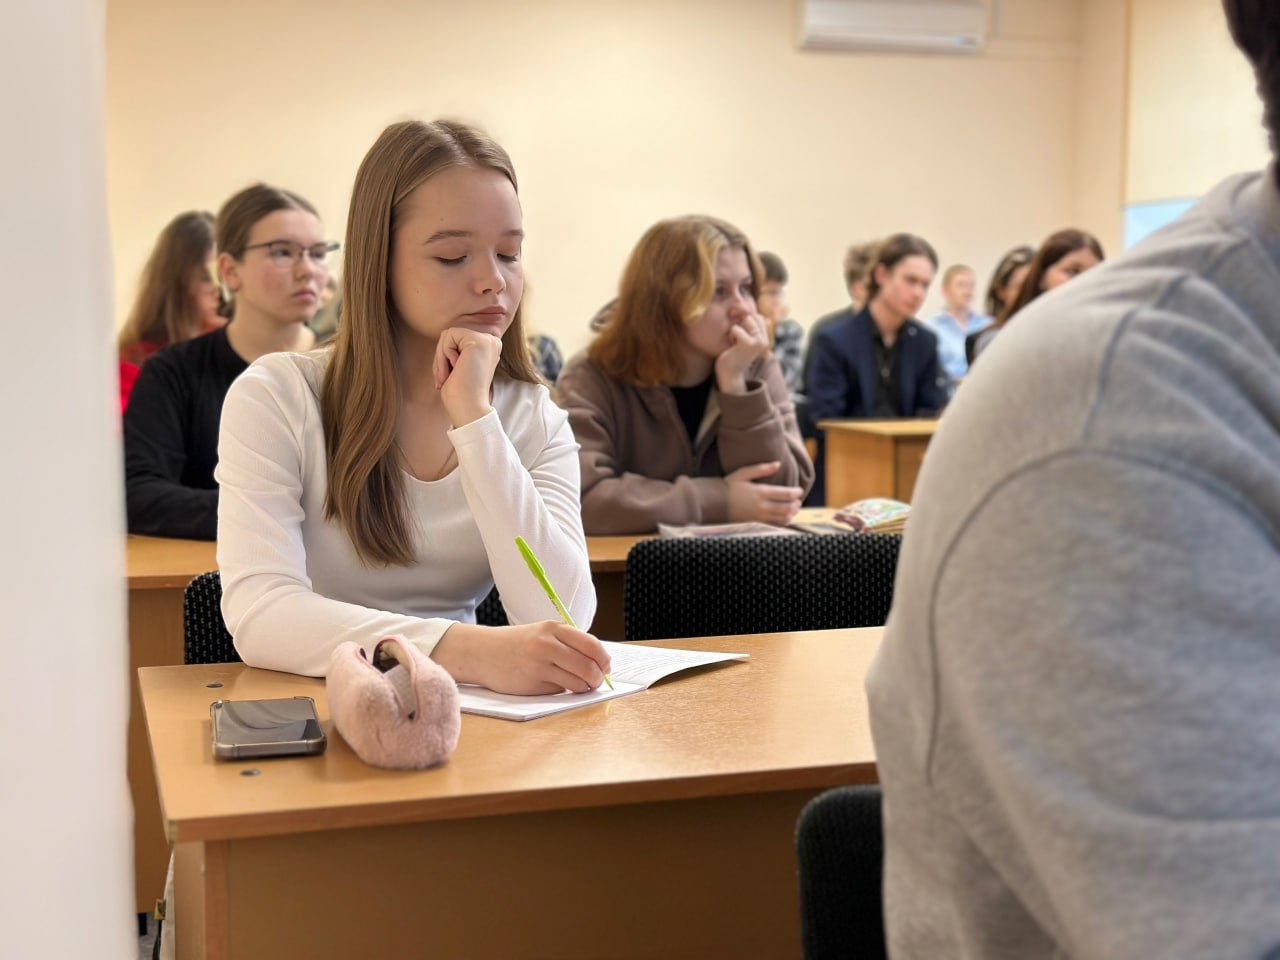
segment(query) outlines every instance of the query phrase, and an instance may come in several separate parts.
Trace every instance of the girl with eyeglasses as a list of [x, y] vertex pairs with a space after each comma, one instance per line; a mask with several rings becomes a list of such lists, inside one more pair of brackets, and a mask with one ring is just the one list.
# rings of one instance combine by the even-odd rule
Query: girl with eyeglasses
[[214, 272], [214, 216], [205, 211], [189, 211], [178, 215], [161, 232], [143, 270], [138, 292], [125, 324], [118, 335], [121, 413], [125, 409], [132, 388], [143, 364], [156, 351], [169, 344], [187, 340], [225, 325], [226, 319], [219, 313], [222, 303]]
[[231, 322], [224, 327], [162, 349], [146, 362], [135, 382], [123, 420], [128, 530], [132, 533], [214, 540], [216, 535], [218, 491], [214, 476], [222, 403], [232, 382], [257, 358], [271, 352], [311, 349], [315, 338], [307, 325], [319, 307], [328, 254], [337, 246], [327, 242], [315, 207], [293, 192], [258, 183], [232, 196], [219, 211], [215, 225], [218, 277], [230, 300]]
[[[333, 345], [312, 353], [265, 356], [234, 384], [226, 400], [220, 441], [218, 557], [223, 589], [223, 613], [240, 655], [251, 665], [314, 676], [324, 675], [337, 644], [354, 639], [370, 654], [379, 639], [398, 634], [432, 657], [456, 679], [515, 694], [589, 690], [601, 684], [610, 659], [598, 640], [584, 631], [550, 619], [552, 607], [515, 547], [517, 534], [530, 544], [575, 621], [586, 628], [594, 615], [595, 601], [579, 507], [578, 448], [568, 422], [532, 369], [519, 309], [523, 291], [522, 216], [511, 159], [497, 143], [468, 125], [442, 121], [395, 123], [379, 137], [359, 167], [352, 193], [343, 275], [343, 318]], [[496, 583], [511, 626], [476, 625], [475, 609]]]

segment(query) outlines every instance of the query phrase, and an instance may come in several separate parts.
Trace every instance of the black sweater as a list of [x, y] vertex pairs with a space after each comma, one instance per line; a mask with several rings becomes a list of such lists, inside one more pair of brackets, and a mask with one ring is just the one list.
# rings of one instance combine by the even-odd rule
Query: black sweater
[[216, 538], [218, 492], [214, 478], [221, 411], [230, 383], [249, 366], [230, 346], [225, 328], [160, 350], [144, 364], [132, 392], [123, 419], [127, 520], [129, 533], [212, 540]]

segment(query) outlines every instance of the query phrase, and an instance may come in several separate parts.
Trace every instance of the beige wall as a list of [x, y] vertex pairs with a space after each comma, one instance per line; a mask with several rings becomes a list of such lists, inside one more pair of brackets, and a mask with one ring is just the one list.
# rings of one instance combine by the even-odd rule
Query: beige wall
[[1251, 70], [1230, 39], [1219, 0], [1132, 0], [1132, 38], [1130, 54], [1128, 148], [1126, 201], [1136, 203], [1198, 196], [1230, 173], [1261, 168], [1269, 156], [1261, 124], [1262, 108], [1256, 94]]
[[1123, 239], [1124, 175], [1125, 160], [1127, 37], [1127, 0], [1081, 0], [1080, 52], [1076, 97], [1075, 163], [1074, 178], [1075, 195], [1073, 222], [1097, 235], [1109, 255], [1121, 252]]
[[933, 240], [944, 262], [968, 261], [985, 277], [1006, 247], [1036, 241], [1091, 208], [1078, 202], [1085, 174], [1076, 158], [1082, 85], [1076, 59], [1083, 9], [1075, 0], [1004, 0], [1004, 33], [986, 57], [959, 58], [800, 51], [795, 44], [796, 0], [491, 0], [469, 4], [421, 0], [369, 0], [365, 3], [226, 0], [215, 7], [189, 0], [109, 0], [107, 117], [111, 215], [117, 274], [117, 314], [122, 316], [153, 238], [170, 215], [192, 206], [214, 209], [230, 192], [259, 177], [298, 190], [317, 204], [333, 236], [341, 238], [353, 172], [382, 125], [399, 118], [456, 115], [484, 124], [511, 151], [519, 171], [526, 216], [530, 320], [572, 350], [586, 344], [585, 322], [612, 292], [626, 256], [641, 232], [657, 218], [698, 210], [736, 221], [761, 248], [777, 250], [790, 267], [793, 314], [805, 324], [845, 301], [839, 266], [846, 244], [904, 228]]

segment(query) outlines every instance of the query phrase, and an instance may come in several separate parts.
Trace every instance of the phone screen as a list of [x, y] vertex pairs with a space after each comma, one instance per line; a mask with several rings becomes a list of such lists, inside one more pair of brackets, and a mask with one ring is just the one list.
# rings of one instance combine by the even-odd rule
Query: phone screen
[[260, 756], [289, 753], [313, 753], [323, 749], [324, 735], [311, 698], [300, 697], [262, 700], [220, 701], [212, 706], [215, 753], [226, 757]]

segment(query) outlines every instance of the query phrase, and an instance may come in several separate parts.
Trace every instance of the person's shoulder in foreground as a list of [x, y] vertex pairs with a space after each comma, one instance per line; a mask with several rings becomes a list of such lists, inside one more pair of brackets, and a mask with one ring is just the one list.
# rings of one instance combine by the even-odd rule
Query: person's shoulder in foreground
[[1186, 956], [1261, 957], [1280, 946], [1274, 891], [1280, 888], [1280, 642], [1280, 467], [1280, 194], [1270, 173], [1229, 179], [1182, 219], [1131, 252], [1038, 301], [994, 343], [945, 416], [920, 475], [883, 648], [867, 682], [879, 769], [885, 791], [887, 932], [893, 957], [981, 956], [991, 958]]

